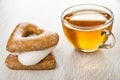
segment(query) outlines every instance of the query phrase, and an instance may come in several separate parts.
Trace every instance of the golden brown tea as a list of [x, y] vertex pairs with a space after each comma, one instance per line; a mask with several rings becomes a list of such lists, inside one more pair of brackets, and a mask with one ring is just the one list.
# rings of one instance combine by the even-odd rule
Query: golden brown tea
[[107, 38], [106, 34], [105, 34], [102, 32], [105, 28], [106, 29], [111, 31], [112, 27], [112, 23], [108, 24], [110, 25], [105, 26], [104, 24], [106, 24], [106, 23], [111, 17], [110, 15], [104, 12], [95, 10], [82, 10], [80, 11], [76, 11], [68, 14], [63, 17], [63, 18], [65, 22], [62, 23], [64, 31], [65, 34], [70, 43], [77, 48], [79, 48], [81, 50], [86, 50], [90, 51], [89, 50], [93, 51], [97, 49], [99, 46], [105, 42]]

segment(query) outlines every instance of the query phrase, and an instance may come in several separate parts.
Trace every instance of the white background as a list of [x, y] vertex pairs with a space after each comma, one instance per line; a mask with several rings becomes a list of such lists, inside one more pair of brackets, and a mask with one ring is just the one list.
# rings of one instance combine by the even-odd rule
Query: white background
[[[0, 0], [0, 80], [120, 80], [120, 67], [119, 69], [120, 63], [120, 36], [120, 0]], [[97, 4], [105, 6], [109, 8], [113, 11], [115, 17], [114, 20], [113, 32], [116, 37], [116, 45], [114, 48], [107, 50], [102, 50], [95, 52], [97, 54], [84, 54], [76, 52], [73, 48], [67, 41], [62, 30], [61, 24], [61, 20], [60, 18], [63, 11], [66, 8], [74, 5], [78, 5], [79, 4]], [[60, 36], [60, 40], [54, 52], [56, 59], [57, 63], [57, 67], [55, 70], [37, 71], [20, 71], [10, 70], [4, 65], [5, 57], [10, 53], [6, 51], [6, 44], [9, 37], [11, 33], [14, 29], [16, 25], [21, 22], [30, 22], [35, 24], [44, 29], [57, 32]]]

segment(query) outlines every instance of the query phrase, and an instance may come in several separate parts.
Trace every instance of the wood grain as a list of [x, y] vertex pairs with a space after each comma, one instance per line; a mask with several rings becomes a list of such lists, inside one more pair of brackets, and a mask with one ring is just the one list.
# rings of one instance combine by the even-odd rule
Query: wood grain
[[[120, 80], [120, 29], [120, 10], [119, 12], [120, 6], [120, 1], [118, 0], [110, 0], [112, 1], [106, 0], [103, 1], [99, 0], [91, 0], [93, 1], [87, 0], [82, 0], [84, 1], [76, 0], [71, 1], [69, 0], [55, 0], [51, 1], [47, 0], [42, 1], [40, 0], [11, 0], [13, 1], [7, 0], [1, 0], [0, 3], [0, 80]], [[60, 20], [60, 16], [63, 10], [68, 7], [79, 3], [88, 3], [88, 2], [93, 4], [98, 4], [98, 3], [102, 5], [107, 6], [114, 12], [115, 18], [114, 24], [113, 31], [116, 37], [116, 44], [114, 48], [110, 49], [105, 49], [99, 50], [93, 53], [86, 53], [80, 52], [74, 49], [68, 42], [65, 37], [62, 29]], [[60, 40], [57, 46], [53, 52], [54, 53], [57, 65], [56, 69], [52, 70], [37, 70], [39, 71], [33, 70], [12, 70], [8, 69], [5, 65], [5, 60], [9, 52], [6, 51], [6, 44], [9, 36], [14, 29], [17, 24], [24, 21], [33, 23], [44, 29], [52, 31], [56, 31], [59, 35], [60, 36]]]

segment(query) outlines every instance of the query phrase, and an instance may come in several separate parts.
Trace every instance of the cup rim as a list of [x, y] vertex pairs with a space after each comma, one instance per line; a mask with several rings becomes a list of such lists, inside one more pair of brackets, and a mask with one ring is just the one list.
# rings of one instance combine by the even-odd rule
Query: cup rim
[[[114, 15], [112, 11], [108, 8], [104, 6], [95, 4], [80, 4], [72, 6], [71, 6], [67, 8], [62, 12], [61, 19], [62, 23], [64, 23], [68, 24], [72, 26], [76, 26], [74, 27], [69, 27], [76, 30], [80, 30], [84, 31], [85, 29], [85, 31], [96, 30], [102, 29], [106, 27], [105, 25], [106, 25], [112, 22], [114, 18]], [[93, 27], [87, 27], [77, 26], [69, 23], [63, 19], [65, 15], [64, 14], [66, 11], [74, 7], [78, 7], [79, 6], [95, 6], [103, 8], [109, 11], [111, 15], [110, 19], [104, 24], [100, 25], [99, 24], [96, 28], [95, 26]], [[78, 27], [80, 28], [77, 28]], [[88, 30], [88, 28], [89, 28], [89, 29]], [[91, 28], [93, 29], [90, 29]]]

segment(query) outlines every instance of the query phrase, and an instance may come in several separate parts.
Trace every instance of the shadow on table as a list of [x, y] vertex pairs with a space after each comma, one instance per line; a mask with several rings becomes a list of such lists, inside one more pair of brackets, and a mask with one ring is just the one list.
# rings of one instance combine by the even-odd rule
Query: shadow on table
[[99, 77], [102, 76], [102, 77], [104, 76], [107, 69], [107, 58], [105, 56], [103, 51], [99, 50], [95, 52], [91, 53], [86, 53], [75, 50], [73, 50], [70, 54], [65, 57], [67, 57], [66, 60], [66, 64], [64, 68], [65, 72], [65, 80], [79, 80], [77, 79], [85, 80], [89, 80], [87, 79], [92, 80], [93, 80], [97, 77], [95, 76]]
[[105, 53], [100, 50], [98, 50], [94, 52], [87, 53], [81, 52], [77, 50], [73, 50], [72, 55], [73, 63], [80, 68], [84, 69], [85, 70], [96, 70], [94, 69], [98, 70], [96, 69], [101, 69], [105, 67], [106, 65], [106, 59], [107, 59], [104, 54]]

